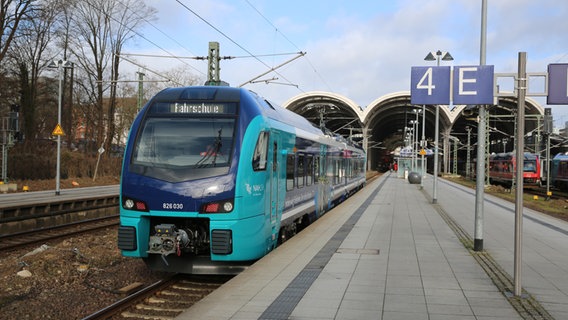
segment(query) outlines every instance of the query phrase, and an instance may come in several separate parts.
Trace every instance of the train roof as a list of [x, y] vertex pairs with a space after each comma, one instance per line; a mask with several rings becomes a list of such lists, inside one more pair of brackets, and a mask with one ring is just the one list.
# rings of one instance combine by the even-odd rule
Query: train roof
[[[320, 141], [329, 144], [336, 144], [341, 145], [345, 148], [350, 148], [362, 151], [362, 147], [358, 145], [338, 134], [335, 134], [326, 128], [322, 129], [319, 128], [302, 116], [287, 109], [281, 107], [257, 95], [258, 98], [264, 101], [260, 103], [266, 103], [273, 110], [268, 110], [267, 116], [277, 121], [280, 121], [293, 126], [297, 129], [300, 129], [309, 134], [316, 135], [319, 137]], [[297, 132], [301, 135], [303, 133]]]
[[323, 142], [330, 144], [340, 144], [355, 149], [362, 150], [362, 147], [350, 141], [339, 135], [333, 134], [328, 130], [319, 128], [302, 116], [267, 100], [256, 93], [247, 89], [224, 86], [191, 86], [189, 87], [177, 87], [167, 88], [161, 91], [154, 96], [149, 103], [178, 100], [203, 100], [226, 101], [240, 101], [251, 99], [256, 101], [261, 108], [260, 111], [266, 116], [272, 119], [294, 127], [299, 134], [308, 136], [311, 135], [316, 136]]
[[[516, 152], [506, 152], [508, 153], [503, 153], [491, 154], [490, 158], [493, 160], [508, 160], [516, 157]], [[529, 160], [533, 160], [539, 157], [538, 156], [538, 155], [528, 152], [524, 152], [524, 159]]]
[[156, 94], [151, 100], [158, 101], [185, 100], [213, 100], [236, 101], [240, 100], [241, 90], [242, 89], [223, 86], [192, 86], [188, 87], [172, 87], [164, 89]]
[[560, 153], [555, 156], [554, 156], [553, 160], [568, 160], [568, 154], [564, 153]]

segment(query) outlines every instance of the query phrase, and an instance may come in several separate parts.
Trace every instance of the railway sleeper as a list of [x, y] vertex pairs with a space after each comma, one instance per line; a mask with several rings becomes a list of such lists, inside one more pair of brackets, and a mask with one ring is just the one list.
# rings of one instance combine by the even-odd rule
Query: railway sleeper
[[137, 309], [144, 310], [156, 311], [165, 312], [180, 313], [186, 310], [182, 308], [167, 308], [154, 306], [154, 305], [139, 304], [135, 306]]

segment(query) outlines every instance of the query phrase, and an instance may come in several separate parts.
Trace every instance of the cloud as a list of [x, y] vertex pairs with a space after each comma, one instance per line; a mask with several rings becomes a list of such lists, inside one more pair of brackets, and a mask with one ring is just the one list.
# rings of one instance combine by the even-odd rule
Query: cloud
[[[183, 44], [184, 49], [158, 34], [155, 39], [174, 52], [193, 52], [197, 55], [206, 55], [207, 41], [218, 41], [221, 45], [221, 55], [245, 56], [251, 53], [258, 57], [221, 60], [221, 77], [233, 85], [239, 85], [292, 58], [292, 56], [262, 56], [268, 54], [306, 51], [307, 55], [259, 79], [279, 78], [271, 83], [246, 84], [246, 87], [281, 103], [300, 93], [317, 90], [332, 91], [346, 96], [362, 106], [385, 94], [409, 89], [410, 68], [433, 63], [422, 60], [429, 51], [449, 51], [455, 59], [450, 65], [474, 65], [480, 63], [481, 1], [461, 0], [431, 0], [367, 1], [351, 5], [339, 0], [301, 2], [294, 0], [279, 2], [263, 0], [237, 2], [227, 1], [182, 1], [220, 31], [215, 30], [175, 2], [163, 0], [149, 2], [160, 10], [158, 25], [168, 30], [175, 39]], [[528, 71], [544, 72], [548, 63], [568, 62], [568, 51], [565, 44], [565, 35], [568, 30], [568, 1], [499, 0], [488, 2], [486, 62], [495, 66], [495, 72], [516, 72], [518, 51], [526, 51], [528, 56]], [[176, 61], [152, 61], [153, 66], [169, 69]], [[191, 61], [190, 64], [206, 73], [206, 63]], [[150, 50], [160, 51], [150, 46]]]

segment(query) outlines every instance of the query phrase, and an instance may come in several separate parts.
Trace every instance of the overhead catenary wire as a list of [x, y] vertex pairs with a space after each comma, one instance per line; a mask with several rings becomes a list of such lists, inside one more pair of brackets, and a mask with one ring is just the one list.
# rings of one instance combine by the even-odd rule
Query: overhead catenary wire
[[[272, 68], [270, 66], [259, 58], [259, 56], [255, 55], [243, 46], [234, 40], [218, 28], [204, 18], [196, 12], [190, 8], [180, 0], [176, 0], [181, 6], [190, 12], [205, 23], [231, 42], [242, 50], [249, 54], [249, 55], [268, 68]], [[277, 74], [284, 80], [292, 85], [294, 84], [283, 75], [277, 71], [273, 71]]]
[[[122, 55], [132, 56], [151, 57], [166, 58], [185, 59], [204, 60], [208, 58], [205, 56], [168, 56], [149, 54], [126, 53], [122, 53]], [[276, 56], [280, 56], [297, 54], [301, 54], [303, 52], [294, 52], [292, 53], [285, 53], [256, 55], [256, 57]], [[254, 56], [225, 56], [221, 58], [228, 59], [250, 58]]]
[[[282, 66], [291, 62], [305, 55], [305, 53], [303, 52], [299, 52], [297, 56], [275, 67], [274, 67], [267, 71], [248, 81], [238, 86], [241, 87], [249, 83], [251, 83], [261, 77], [269, 73], [274, 71]], [[298, 88], [298, 86], [290, 83], [289, 85], [294, 86]], [[266, 83], [269, 83], [270, 81], [271, 80], [267, 80]], [[271, 82], [274, 83], [276, 82]], [[281, 84], [283, 83], [278, 83]]]
[[[140, 15], [136, 12], [132, 12], [135, 14], [141, 19], [151, 26], [157, 31], [175, 43], [179, 46], [193, 55], [195, 54], [190, 50], [181, 43], [172, 37], [167, 33], [163, 31], [146, 18]], [[129, 9], [121, 0], [115, 0], [119, 3]]]
[[139, 63], [122, 56], [119, 55], [119, 59], [120, 58], [126, 61], [143, 69], [155, 74], [172, 82], [179, 86], [183, 86], [183, 84], [171, 79], [168, 77], [163, 75], [159, 72], [151, 69]]
[[[135, 34], [139, 37], [147, 41], [159, 49], [171, 56], [175, 55], [156, 43], [130, 27], [125, 26], [122, 22], [118, 20], [108, 13], [103, 11], [102, 12], [105, 16], [111, 19], [122, 26], [127, 27], [131, 32]], [[206, 74], [183, 60], [179, 59], [179, 61], [188, 66], [200, 74], [204, 75]], [[158, 30], [161, 34], [166, 34], [163, 32], [152, 24], [146, 19], [142, 17], [136, 12], [132, 11], [135, 14], [140, 18]], [[144, 68], [159, 76], [165, 78], [169, 78], [157, 71], [150, 70], [145, 67]], [[130, 8], [120, 1], [116, 1], [120, 4], [126, 8], [126, 10], [131, 10]], [[89, 2], [86, 3], [94, 9], [97, 10], [99, 9]], [[128, 62], [133, 63], [129, 60]], [[136, 64], [134, 65], [141, 66]], [[170, 39], [172, 38], [168, 36]], [[191, 52], [190, 50], [187, 51]]]
[[[263, 14], [248, 0], [245, 0], [248, 5], [259, 15], [270, 25], [274, 28], [277, 33], [281, 34], [283, 38], [296, 48], [297, 50], [301, 51], [297, 45], [288, 38], [285, 34], [281, 32], [279, 28], [277, 27]], [[331, 87], [317, 70], [313, 64], [310, 60], [309, 57], [305, 56], [305, 58], [308, 63], [314, 72], [318, 77], [324, 84], [328, 89], [329, 91], [333, 91]]]
[[[205, 19], [179, 0], [175, 0], [181, 5], [227, 39], [249, 54], [249, 56], [245, 56], [223, 57], [226, 59], [249, 58], [254, 58], [268, 68], [271, 68], [268, 64], [261, 60], [260, 57], [277, 56], [282, 55], [299, 54], [302, 52], [290, 53], [266, 54], [256, 55], [252, 53]], [[176, 59], [202, 75], [206, 74], [183, 60], [191, 58], [191, 59], [202, 60], [202, 57], [185, 57], [173, 54], [173, 53], [162, 47], [142, 34], [129, 27], [129, 30], [152, 45], [166, 53], [166, 56], [154, 55], [147, 55], [148, 57], [171, 58]], [[133, 12], [135, 15], [149, 25], [169, 39], [173, 41], [181, 47], [191, 53], [191, 51], [159, 28], [146, 18], [135, 12]], [[274, 24], [259, 11], [248, 1], [247, 2], [250, 6], [279, 33], [291, 44], [296, 48], [299, 48], [288, 37], [278, 30]], [[125, 54], [121, 54], [121, 58], [128, 62], [145, 69], [161, 77], [168, 79], [169, 78], [158, 71], [149, 69], [149, 68], [124, 57], [134, 54]], [[330, 87], [315, 68], [309, 59], [306, 59], [314, 71], [326, 86], [330, 89]], [[273, 70], [270, 72], [273, 72], [280, 76], [283, 80], [287, 81], [289, 85], [299, 87], [292, 82], [279, 72]], [[121, 25], [125, 25], [107, 13], [105, 15]], [[118, 0], [116, 1], [128, 10], [131, 10], [122, 1]], [[91, 3], [91, 7], [95, 8]], [[138, 56], [145, 56], [141, 54]]]

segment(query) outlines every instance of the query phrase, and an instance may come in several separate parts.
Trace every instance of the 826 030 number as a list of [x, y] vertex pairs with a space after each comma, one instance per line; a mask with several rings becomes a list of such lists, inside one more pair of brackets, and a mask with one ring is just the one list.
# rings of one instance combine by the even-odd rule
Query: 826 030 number
[[170, 210], [182, 210], [183, 208], [183, 203], [163, 203], [163, 209]]

